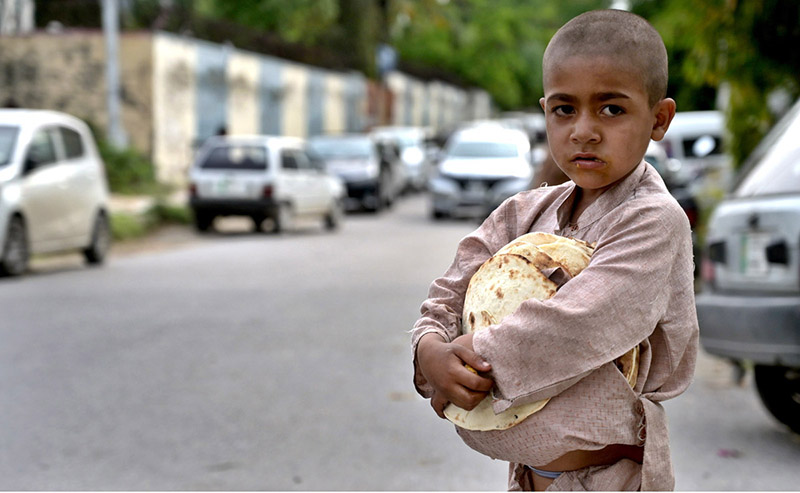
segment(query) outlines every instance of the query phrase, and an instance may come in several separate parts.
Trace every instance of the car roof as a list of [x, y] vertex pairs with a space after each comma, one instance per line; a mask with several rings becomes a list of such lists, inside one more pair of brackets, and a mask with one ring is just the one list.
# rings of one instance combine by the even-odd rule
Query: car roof
[[677, 134], [708, 133], [714, 133], [719, 134], [724, 131], [724, 118], [722, 113], [718, 111], [689, 111], [687, 112], [677, 112], [674, 117], [666, 134], [667, 137]]
[[52, 110], [32, 109], [2, 108], [0, 111], [0, 124], [7, 125], [11, 125], [23, 127], [34, 126], [57, 123], [83, 126], [84, 124], [81, 120], [71, 115], [61, 112]]
[[463, 140], [486, 142], [486, 141], [509, 142], [521, 143], [524, 142], [529, 142], [527, 134], [520, 130], [498, 126], [491, 124], [481, 124], [479, 125], [462, 128], [453, 133], [451, 137], [453, 141], [465, 141]]
[[267, 144], [271, 143], [289, 145], [287, 144], [296, 145], [303, 143], [303, 139], [298, 137], [273, 135], [251, 134], [238, 134], [236, 135], [222, 135], [209, 137], [204, 143], [204, 145], [237, 144], [245, 144], [250, 143]]

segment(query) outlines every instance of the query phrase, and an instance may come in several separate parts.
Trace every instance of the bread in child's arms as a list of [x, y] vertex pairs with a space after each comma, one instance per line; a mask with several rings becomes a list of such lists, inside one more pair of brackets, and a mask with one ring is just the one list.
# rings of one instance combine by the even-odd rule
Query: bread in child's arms
[[[502, 248], [482, 265], [471, 279], [466, 293], [462, 321], [462, 333], [472, 333], [498, 323], [517, 309], [522, 302], [528, 299], [547, 300], [555, 294], [559, 286], [545, 274], [561, 268], [570, 278], [578, 275], [588, 264], [594, 247], [584, 241], [543, 233], [529, 233], [514, 240]], [[491, 394], [474, 409], [467, 411], [451, 404], [446, 407], [444, 413], [449, 420], [461, 428], [478, 431], [501, 430], [508, 429], [544, 407], [549, 399], [513, 407], [495, 415], [493, 410]], [[619, 359], [618, 364], [632, 387], [638, 372], [638, 346]]]

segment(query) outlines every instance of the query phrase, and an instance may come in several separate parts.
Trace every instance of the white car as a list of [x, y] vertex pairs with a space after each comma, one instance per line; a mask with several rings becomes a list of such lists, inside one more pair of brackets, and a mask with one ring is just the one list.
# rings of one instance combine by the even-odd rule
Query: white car
[[32, 254], [81, 250], [89, 264], [102, 263], [109, 248], [111, 239], [109, 222], [108, 189], [104, 166], [89, 128], [83, 121], [66, 114], [54, 111], [17, 109], [0, 109], [0, 247], [0, 274], [13, 276], [25, 272]]
[[431, 214], [434, 219], [459, 216], [463, 217], [484, 218], [494, 207], [507, 198], [531, 187], [534, 170], [531, 160], [530, 142], [526, 132], [493, 125], [479, 125], [462, 129], [453, 133], [448, 140], [435, 173], [428, 185], [432, 200]]
[[189, 204], [194, 213], [195, 225], [199, 231], [208, 231], [217, 216], [248, 216], [252, 219], [257, 230], [261, 230], [264, 220], [271, 219], [274, 232], [281, 232], [289, 228], [296, 218], [320, 218], [328, 229], [336, 229], [342, 222], [345, 193], [344, 185], [340, 179], [327, 173], [322, 164], [312, 159], [306, 151], [306, 143], [303, 139], [290, 137], [254, 135], [250, 136], [224, 136], [212, 137], [203, 144], [190, 171]]

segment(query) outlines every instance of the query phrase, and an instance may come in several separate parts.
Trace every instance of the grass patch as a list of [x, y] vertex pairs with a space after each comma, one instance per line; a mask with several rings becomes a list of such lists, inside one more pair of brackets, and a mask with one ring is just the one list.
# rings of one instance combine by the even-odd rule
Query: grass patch
[[190, 209], [186, 206], [166, 204], [158, 201], [143, 214], [139, 215], [127, 213], [112, 213], [111, 218], [111, 229], [113, 240], [122, 241], [143, 237], [162, 226], [170, 224], [187, 225], [191, 224], [193, 217]]
[[148, 232], [148, 228], [144, 221], [138, 216], [125, 213], [112, 213], [110, 219], [111, 232], [113, 240], [122, 241], [142, 237]]

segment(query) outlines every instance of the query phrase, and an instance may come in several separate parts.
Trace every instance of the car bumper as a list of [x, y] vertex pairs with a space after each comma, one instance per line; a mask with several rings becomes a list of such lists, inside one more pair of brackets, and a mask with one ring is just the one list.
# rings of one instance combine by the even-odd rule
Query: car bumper
[[349, 181], [345, 182], [348, 197], [352, 198], [361, 199], [367, 196], [374, 196], [377, 194], [378, 186], [378, 180], [360, 180], [358, 181]]
[[800, 297], [724, 295], [713, 293], [699, 293], [696, 299], [701, 344], [707, 352], [719, 356], [739, 360], [750, 360], [758, 364], [800, 366]]
[[277, 214], [278, 206], [277, 202], [273, 199], [244, 200], [236, 199], [216, 199], [198, 198], [194, 197], [190, 199], [190, 207], [196, 212], [200, 212], [223, 216], [228, 215], [255, 215], [260, 214], [271, 216]]

